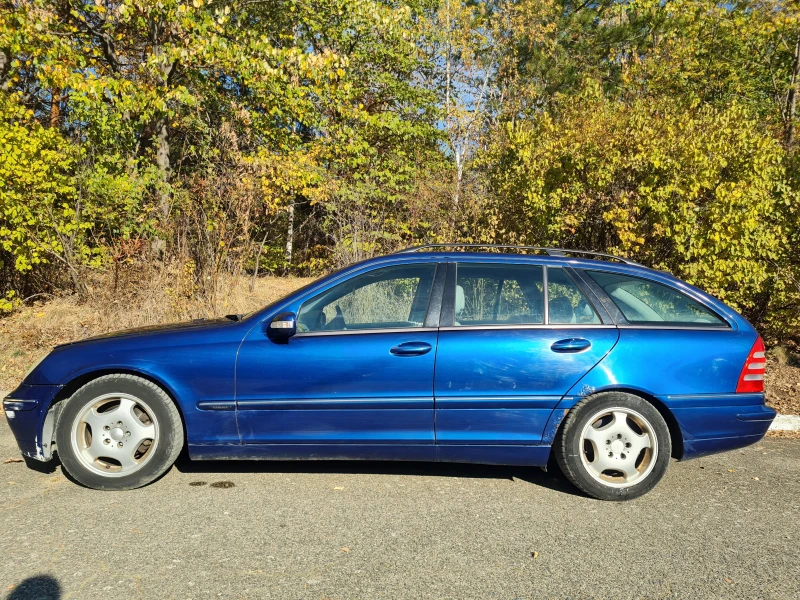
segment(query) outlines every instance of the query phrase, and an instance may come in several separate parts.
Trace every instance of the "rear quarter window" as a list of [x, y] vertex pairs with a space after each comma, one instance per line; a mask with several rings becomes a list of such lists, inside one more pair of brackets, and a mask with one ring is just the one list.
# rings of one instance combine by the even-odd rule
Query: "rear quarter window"
[[594, 271], [585, 272], [602, 288], [630, 324], [653, 325], [667, 325], [691, 327], [711, 327], [728, 328], [729, 324], [709, 308], [671, 287], [641, 278], [614, 273]]

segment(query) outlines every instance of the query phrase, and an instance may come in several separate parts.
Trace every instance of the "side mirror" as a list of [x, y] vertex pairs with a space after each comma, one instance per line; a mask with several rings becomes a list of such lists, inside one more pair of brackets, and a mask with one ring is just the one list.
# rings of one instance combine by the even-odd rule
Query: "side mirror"
[[284, 343], [288, 342], [289, 338], [296, 334], [296, 314], [287, 311], [276, 316], [267, 324], [267, 337], [273, 341], [279, 343]]

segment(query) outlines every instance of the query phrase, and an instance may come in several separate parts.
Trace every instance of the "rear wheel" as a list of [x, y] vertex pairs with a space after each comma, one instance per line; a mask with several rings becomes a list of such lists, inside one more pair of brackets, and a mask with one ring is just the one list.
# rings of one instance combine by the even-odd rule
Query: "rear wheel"
[[183, 427], [176, 406], [161, 388], [146, 379], [126, 374], [116, 374], [101, 377], [86, 384], [67, 400], [59, 418], [56, 433], [56, 447], [63, 467], [78, 482], [94, 489], [115, 490], [132, 489], [146, 485], [161, 476], [172, 466], [183, 445]]
[[650, 403], [635, 395], [619, 392], [607, 392], [582, 400], [568, 415], [554, 445], [557, 463], [569, 480], [587, 494], [602, 500], [623, 500], [636, 498], [650, 491], [666, 473], [671, 455], [671, 440], [667, 425], [660, 413]]

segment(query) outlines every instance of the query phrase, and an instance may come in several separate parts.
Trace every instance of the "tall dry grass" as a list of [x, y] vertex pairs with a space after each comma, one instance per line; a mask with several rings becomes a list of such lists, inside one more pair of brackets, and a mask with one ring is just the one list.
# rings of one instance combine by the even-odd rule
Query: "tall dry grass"
[[200, 294], [192, 270], [176, 265], [142, 270], [133, 265], [126, 269], [99, 275], [91, 282], [88, 295], [82, 300], [76, 296], [42, 297], [44, 301], [27, 306], [0, 320], [0, 391], [9, 391], [16, 387], [30, 366], [55, 345], [108, 332], [155, 324], [186, 321], [198, 318], [211, 318], [233, 313], [246, 313], [260, 308], [309, 282], [307, 278], [266, 276], [254, 280], [246, 276], [221, 275], [215, 283], [215, 295]]

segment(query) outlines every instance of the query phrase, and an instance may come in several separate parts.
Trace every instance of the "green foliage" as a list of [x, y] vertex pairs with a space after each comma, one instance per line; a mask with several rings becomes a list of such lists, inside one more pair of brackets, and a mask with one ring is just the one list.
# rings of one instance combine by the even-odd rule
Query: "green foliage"
[[0, 307], [7, 312], [25, 296], [66, 286], [86, 294], [87, 273], [140, 261], [174, 260], [185, 267], [194, 293], [214, 295], [223, 273], [316, 272], [418, 242], [448, 241], [553, 244], [617, 252], [677, 274], [733, 304], [776, 339], [800, 335], [800, 223], [797, 95], [800, 91], [800, 7], [785, 0], [602, 0], [594, 3], [565, 0], [405, 0], [214, 0], [10, 0], [0, 5]]
[[491, 205], [498, 235], [505, 240], [582, 248], [601, 247], [671, 272], [702, 287], [743, 311], [756, 309], [759, 293], [775, 277], [775, 266], [788, 259], [787, 232], [783, 209], [798, 202], [796, 194], [789, 186], [783, 148], [738, 104], [720, 110], [709, 106], [682, 110], [673, 100], [644, 98], [628, 103], [607, 101], [597, 86], [589, 85], [580, 95], [562, 99], [557, 111], [508, 126], [506, 137], [498, 142], [494, 154], [487, 158], [493, 167], [492, 180], [497, 200]]
[[488, 136], [488, 151], [480, 158], [491, 192], [481, 231], [482, 239], [606, 249], [670, 271], [729, 302], [778, 338], [798, 331], [800, 316], [797, 253], [792, 251], [798, 219], [794, 102], [800, 72], [795, 48], [800, 41], [800, 13], [795, 5], [776, 0], [745, 0], [723, 4], [707, 0], [634, 0], [576, 5], [568, 2], [519, 2], [508, 13], [513, 22], [526, 17], [531, 25], [522, 36], [499, 35], [508, 45], [499, 86], [513, 101], [496, 107], [502, 115]]
[[[35, 121], [31, 112], [19, 105], [17, 95], [4, 93], [0, 97], [0, 227], [0, 243], [8, 256], [13, 257], [15, 270], [26, 272], [54, 257], [61, 257], [65, 250], [63, 241], [65, 237], [81, 238], [90, 224], [74, 206], [78, 193], [72, 173], [76, 162], [76, 150], [55, 130], [45, 128]], [[80, 252], [90, 254], [89, 249], [82, 245]]]

